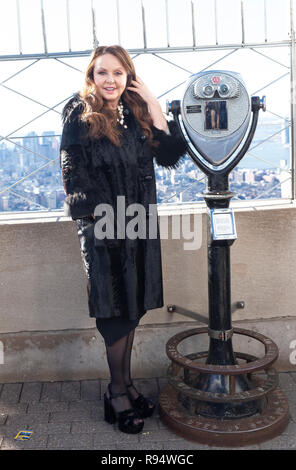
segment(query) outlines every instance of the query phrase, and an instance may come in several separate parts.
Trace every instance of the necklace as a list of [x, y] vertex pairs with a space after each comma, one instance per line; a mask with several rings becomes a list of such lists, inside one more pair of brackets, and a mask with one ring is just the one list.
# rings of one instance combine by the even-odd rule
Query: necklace
[[118, 116], [117, 121], [124, 129], [127, 129], [127, 126], [124, 121], [123, 106], [122, 102], [120, 100], [117, 107], [118, 112]]

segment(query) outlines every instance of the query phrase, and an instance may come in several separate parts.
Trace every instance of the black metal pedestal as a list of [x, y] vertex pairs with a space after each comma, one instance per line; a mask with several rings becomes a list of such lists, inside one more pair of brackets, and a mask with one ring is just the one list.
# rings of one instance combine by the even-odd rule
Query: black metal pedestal
[[[209, 225], [208, 230], [208, 288], [209, 310], [209, 349], [206, 364], [233, 365], [237, 364], [232, 345], [231, 302], [231, 287], [230, 250], [233, 240], [212, 240], [211, 229]], [[245, 403], [218, 403], [200, 402], [196, 410], [200, 415], [204, 416], [228, 419], [250, 416], [259, 411], [260, 404], [254, 401]], [[224, 375], [210, 374], [201, 374], [194, 386], [205, 392], [229, 394], [231, 392], [243, 392], [251, 389], [252, 385], [246, 376], [235, 376], [232, 382]], [[233, 194], [228, 189], [228, 178], [224, 178], [217, 188], [217, 181], [209, 179], [210, 190], [203, 195], [209, 209], [227, 209]]]
[[[227, 446], [241, 446], [253, 444], [270, 439], [281, 433], [288, 423], [289, 411], [287, 399], [278, 387], [276, 371], [271, 367], [278, 357], [278, 348], [274, 342], [260, 334], [232, 327], [231, 320], [230, 249], [233, 240], [212, 240], [210, 225], [208, 231], [208, 281], [209, 317], [208, 328], [199, 328], [178, 334], [167, 343], [167, 353], [172, 362], [171, 377], [168, 384], [160, 394], [160, 417], [175, 432], [190, 440], [212, 445]], [[215, 188], [215, 182], [209, 178], [207, 192], [203, 195], [209, 209], [228, 208], [233, 193], [228, 191], [228, 178], [219, 181], [219, 185]], [[232, 338], [233, 334], [241, 334], [260, 341], [265, 347], [265, 356], [261, 358], [233, 351]], [[177, 350], [178, 344], [187, 337], [206, 333], [209, 335], [209, 350], [183, 357]]]

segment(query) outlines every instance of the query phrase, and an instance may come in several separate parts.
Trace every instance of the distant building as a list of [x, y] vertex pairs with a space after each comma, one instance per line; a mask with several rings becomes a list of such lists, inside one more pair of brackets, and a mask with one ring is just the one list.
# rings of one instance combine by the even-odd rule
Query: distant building
[[[38, 155], [34, 155], [39, 153], [39, 138], [35, 131], [33, 131], [29, 133], [22, 139], [22, 144], [25, 148], [23, 151], [26, 156], [25, 160], [24, 161], [25, 166], [29, 165], [30, 166], [31, 166], [36, 163], [38, 163], [39, 158]], [[24, 150], [28, 148], [28, 151]]]
[[255, 174], [253, 170], [249, 169], [244, 172], [244, 181], [249, 184], [254, 184], [255, 182]]
[[239, 184], [243, 182], [244, 178], [243, 173], [241, 170], [237, 169], [233, 171], [232, 174], [233, 179], [233, 183]]
[[2, 210], [4, 211], [8, 211], [9, 209], [9, 196], [2, 196], [1, 200]]
[[272, 182], [274, 179], [274, 175], [272, 174], [266, 174], [268, 175], [263, 175], [263, 179], [268, 183]]
[[47, 193], [46, 191], [46, 196], [48, 209], [55, 209], [56, 207], [56, 202], [57, 204], [56, 197], [56, 191], [48, 191]]
[[43, 145], [49, 145], [51, 148], [52, 144], [52, 140], [53, 138], [52, 136], [56, 133], [53, 131], [44, 131], [43, 133], [42, 131], [42, 136], [41, 141]]
[[281, 135], [282, 143], [285, 145], [290, 145], [290, 126], [288, 118], [287, 120], [286, 118], [282, 125], [282, 130]]
[[174, 185], [175, 183], [175, 170], [173, 169], [172, 168], [170, 176], [171, 184]]
[[290, 172], [286, 171], [281, 171], [281, 172], [277, 177], [281, 183], [280, 188], [281, 186], [281, 198], [291, 198], [291, 176]]
[[51, 148], [52, 150], [51, 144], [47, 143], [42, 143], [40, 146], [40, 154], [43, 155], [48, 158], [51, 158]]

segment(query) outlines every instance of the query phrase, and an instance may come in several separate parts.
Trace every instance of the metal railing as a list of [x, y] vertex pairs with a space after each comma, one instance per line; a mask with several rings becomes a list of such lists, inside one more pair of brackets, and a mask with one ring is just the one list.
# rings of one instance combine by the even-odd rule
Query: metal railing
[[[246, 49], [281, 68], [285, 71], [251, 93], [253, 95], [264, 92], [267, 88], [288, 77], [290, 85], [290, 116], [287, 123], [291, 133], [290, 162], [289, 177], [291, 181], [291, 199], [295, 200], [295, 150], [296, 146], [295, 117], [296, 113], [295, 74], [295, 57], [294, 0], [284, 1], [285, 5], [289, 7], [289, 30], [286, 38], [278, 40], [270, 39], [268, 33], [268, 17], [271, 5], [270, 0], [257, 1], [257, 6], [261, 5], [263, 13], [263, 21], [261, 34], [262, 40], [248, 41], [246, 9], [252, 0], [235, 0], [230, 3], [239, 7], [240, 41], [233, 43], [224, 43], [220, 41], [219, 34], [221, 27], [218, 11], [221, 5], [221, 0], [214, 0], [206, 2], [212, 8], [212, 44], [203, 42], [198, 24], [200, 8], [205, 2], [200, 0], [184, 0], [183, 6], [187, 6], [187, 17], [192, 43], [185, 45], [173, 45], [172, 17], [176, 12], [173, 7], [177, 5], [174, 0], [158, 0], [160, 17], [158, 21], [164, 25], [165, 43], [157, 47], [151, 45], [151, 34], [149, 28], [149, 9], [154, 1], [136, 0], [111, 0], [110, 5], [115, 10], [113, 43], [122, 43], [122, 16], [127, 4], [133, 3], [138, 10], [142, 47], [127, 47], [135, 63], [142, 55], [148, 55], [156, 61], [163, 62], [185, 73], [184, 79], [158, 95], [160, 101], [183, 85], [189, 76], [197, 70], [189, 69], [176, 61], [176, 55], [188, 52], [200, 53], [205, 52], [226, 51], [222, 56], [207, 63], [201, 70], [216, 67], [231, 56], [234, 57]], [[18, 50], [0, 55], [0, 61], [13, 61], [25, 60], [31, 62], [1, 81], [0, 86], [7, 91], [41, 106], [46, 109], [29, 120], [24, 120], [24, 124], [0, 137], [0, 142], [8, 142], [45, 160], [42, 165], [10, 184], [0, 186], [0, 197], [5, 193], [10, 193], [31, 201], [30, 197], [15, 193], [15, 188], [48, 166], [57, 162], [58, 157], [50, 158], [17, 141], [19, 132], [29, 124], [33, 123], [50, 112], [59, 113], [59, 109], [72, 95], [66, 97], [51, 107], [9, 85], [8, 81], [44, 60], [53, 59], [64, 66], [83, 73], [77, 66], [62, 60], [88, 56], [94, 47], [102, 43], [101, 32], [97, 21], [99, 8], [103, 5], [100, 0], [90, 0], [83, 2], [84, 9], [89, 8], [89, 16], [92, 28], [92, 43], [87, 50], [73, 50], [73, 32], [71, 19], [73, 14], [73, 0], [65, 0], [58, 3], [65, 8], [65, 29], [67, 33], [67, 48], [63, 51], [49, 49], [48, 26], [51, 22], [47, 12], [48, 0], [34, 0], [35, 9], [39, 9], [40, 29], [42, 36], [39, 52], [25, 51], [22, 21], [22, 7], [25, 0], [15, 0], [16, 12], [15, 19], [18, 38]], [[265, 50], [271, 50], [276, 47], [288, 48], [290, 55], [290, 65], [267, 54]], [[284, 126], [280, 131], [271, 134], [263, 141], [253, 145], [247, 154], [276, 167], [275, 163], [256, 155], [255, 149], [274, 137], [277, 133], [284, 132], [287, 126]], [[179, 195], [185, 192], [194, 185], [203, 181], [204, 177], [198, 176], [194, 182], [182, 189]], [[286, 122], [287, 118], [268, 108], [269, 113]], [[270, 187], [258, 197], [263, 197], [270, 192]], [[167, 203], [173, 198], [174, 194], [162, 201]], [[36, 204], [42, 208], [47, 207], [37, 202]], [[166, 53], [174, 53], [172, 57]]]

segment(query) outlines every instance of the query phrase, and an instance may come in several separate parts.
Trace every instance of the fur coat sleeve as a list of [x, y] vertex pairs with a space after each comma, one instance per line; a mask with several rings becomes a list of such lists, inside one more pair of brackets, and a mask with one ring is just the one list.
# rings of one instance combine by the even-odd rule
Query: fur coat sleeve
[[88, 162], [84, 144], [85, 140], [86, 130], [80, 120], [81, 107], [74, 98], [65, 106], [63, 113], [63, 118], [64, 124], [60, 149], [60, 163], [64, 190], [66, 195], [65, 202], [65, 214], [71, 216], [73, 220], [91, 215], [94, 211], [97, 202], [95, 197], [94, 186], [89, 175]]
[[159, 145], [155, 152], [155, 159], [157, 164], [164, 167], [171, 169], [175, 169], [179, 166], [182, 161], [181, 157], [184, 157], [186, 150], [186, 144], [178, 129], [177, 124], [173, 121], [169, 121], [168, 124], [169, 130], [169, 134], [153, 126], [154, 139], [158, 141]]

